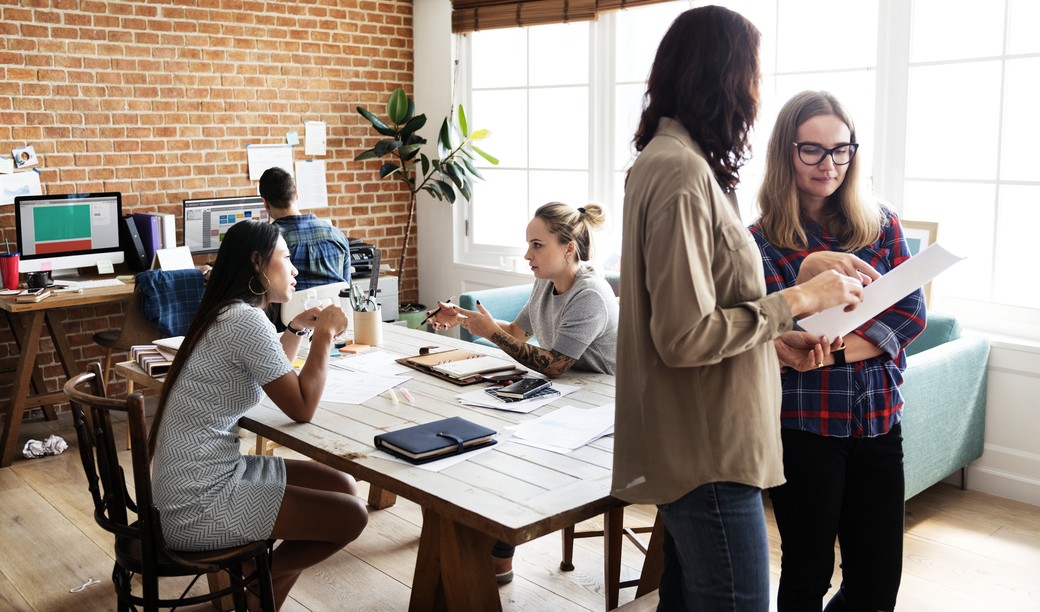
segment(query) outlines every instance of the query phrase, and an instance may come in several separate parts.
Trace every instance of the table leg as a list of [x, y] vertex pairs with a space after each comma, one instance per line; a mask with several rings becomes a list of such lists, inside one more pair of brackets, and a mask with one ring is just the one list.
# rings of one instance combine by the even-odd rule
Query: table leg
[[10, 467], [16, 454], [20, 430], [31, 380], [33, 374], [44, 321], [44, 311], [37, 311], [29, 315], [29, 323], [23, 330], [20, 352], [12, 387], [12, 396], [9, 403], [0, 446], [0, 467]]
[[[21, 316], [12, 314], [5, 311], [12, 334], [20, 354], [24, 350], [26, 329]], [[47, 393], [47, 387], [40, 368], [32, 367], [32, 374], [31, 383], [34, 393], [39, 395]], [[57, 416], [54, 405], [48, 404], [41, 406], [47, 420], [55, 420]]]
[[501, 601], [491, 565], [491, 548], [495, 539], [484, 533], [457, 523], [446, 517], [429, 509], [424, 509], [422, 533], [413, 581], [409, 610], [413, 612], [438, 611], [468, 611], [493, 612], [502, 610]]
[[622, 555], [624, 506], [609, 509], [604, 515], [604, 571], [606, 610], [610, 611], [618, 607], [620, 584], [621, 560]]
[[392, 506], [396, 503], [397, 495], [389, 492], [379, 487], [370, 484], [368, 499], [368, 505], [377, 510], [384, 509]]

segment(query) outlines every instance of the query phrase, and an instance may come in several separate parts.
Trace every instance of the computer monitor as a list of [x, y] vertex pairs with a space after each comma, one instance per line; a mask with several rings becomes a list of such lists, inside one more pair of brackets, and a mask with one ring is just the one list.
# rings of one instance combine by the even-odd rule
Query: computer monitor
[[231, 197], [187, 199], [183, 202], [184, 245], [189, 247], [192, 254], [207, 253], [216, 253], [228, 229], [237, 222], [250, 220], [267, 221], [268, 217], [262, 198], [258, 196], [245, 196], [243, 197]]
[[96, 265], [100, 262], [123, 263], [125, 254], [120, 244], [121, 194], [117, 192], [19, 196], [14, 200], [16, 236], [20, 252], [20, 273], [65, 271]]

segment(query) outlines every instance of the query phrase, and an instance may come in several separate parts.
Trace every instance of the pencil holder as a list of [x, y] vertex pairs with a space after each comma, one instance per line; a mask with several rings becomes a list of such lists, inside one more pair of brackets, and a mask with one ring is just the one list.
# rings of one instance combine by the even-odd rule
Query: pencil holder
[[372, 346], [379, 346], [382, 342], [382, 332], [381, 309], [377, 309], [370, 311], [356, 311], [353, 313], [354, 333], [354, 342], [358, 344], [364, 344]]

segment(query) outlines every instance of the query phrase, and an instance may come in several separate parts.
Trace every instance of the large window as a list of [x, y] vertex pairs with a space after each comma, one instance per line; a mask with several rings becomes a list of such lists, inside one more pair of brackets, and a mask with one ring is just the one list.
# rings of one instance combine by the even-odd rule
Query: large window
[[[754, 197], [761, 180], [763, 154], [778, 108], [792, 95], [804, 89], [830, 90], [848, 106], [855, 120], [866, 175], [877, 193], [907, 219], [939, 222], [939, 242], [968, 259], [938, 278], [933, 288], [934, 305], [961, 315], [972, 325], [1040, 339], [1040, 284], [1031, 279], [1026, 237], [1040, 222], [1040, 160], [1029, 152], [1040, 136], [1040, 122], [1036, 114], [1040, 67], [1040, 8], [1030, 0], [985, 3], [942, 0], [832, 2], [816, 0], [749, 0], [723, 3], [749, 17], [762, 31], [763, 100], [753, 142], [757, 154], [743, 170], [738, 197], [745, 222], [755, 218]], [[698, 3], [674, 2], [601, 15], [597, 22], [477, 32], [461, 39], [462, 84], [472, 123], [494, 132], [486, 147], [502, 159], [501, 167], [488, 170], [466, 212], [469, 230], [458, 250], [467, 263], [521, 269], [525, 223], [537, 206], [554, 199], [576, 205], [595, 200], [607, 206], [610, 224], [597, 240], [598, 263], [614, 267], [619, 251], [624, 174], [635, 155], [630, 143], [638, 120], [646, 79], [658, 42], [676, 15]]]

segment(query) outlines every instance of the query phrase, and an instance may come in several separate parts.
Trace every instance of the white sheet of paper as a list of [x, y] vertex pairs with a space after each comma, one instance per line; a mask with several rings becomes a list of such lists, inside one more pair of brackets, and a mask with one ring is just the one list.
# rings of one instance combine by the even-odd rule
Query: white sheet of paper
[[863, 301], [856, 309], [850, 312], [844, 312], [843, 306], [837, 306], [798, 321], [800, 327], [816, 336], [825, 336], [830, 339], [846, 335], [925, 284], [951, 266], [964, 258], [954, 255], [937, 243], [935, 243], [864, 288]]
[[383, 376], [392, 376], [414, 372], [414, 370], [396, 362], [396, 355], [377, 349], [373, 349], [354, 355], [345, 355], [330, 361], [330, 366], [344, 370]]
[[9, 174], [13, 173], [15, 168], [13, 159], [8, 157], [0, 157], [0, 174]]
[[246, 147], [249, 177], [250, 180], [259, 180], [263, 172], [272, 167], [280, 167], [290, 174], [294, 173], [293, 164], [292, 146], [285, 144], [264, 145], [260, 144], [248, 144]]
[[325, 402], [358, 405], [398, 385], [410, 380], [410, 377], [402, 376], [376, 376], [371, 374], [345, 371], [331, 367], [328, 371], [326, 382], [321, 401]]
[[[560, 454], [567, 454], [577, 449], [567, 448], [550, 444], [549, 444], [522, 439], [513, 438], [511, 441], [528, 446], [541, 449]], [[596, 440], [603, 437], [613, 435], [613, 425], [609, 429], [604, 431], [600, 435], [585, 444], [590, 444]]]
[[160, 249], [155, 252], [155, 268], [168, 271], [192, 269], [195, 268], [189, 246], [182, 246], [174, 248]]
[[24, 172], [18, 172], [11, 174], [0, 174], [0, 205], [9, 204], [13, 204], [15, 197], [19, 196], [38, 195], [42, 195], [42, 188], [40, 180], [40, 173], [35, 169]]
[[326, 123], [323, 121], [305, 121], [305, 155], [312, 156], [322, 156], [326, 155]]
[[571, 406], [563, 407], [537, 419], [521, 424], [514, 433], [514, 441], [520, 443], [529, 442], [533, 444], [546, 445], [568, 450], [574, 450], [602, 436], [614, 427], [614, 404], [610, 403], [596, 408], [582, 409]]
[[298, 194], [298, 207], [302, 209], [322, 207], [328, 207], [328, 192], [325, 160], [301, 160], [296, 163], [296, 182]]
[[483, 407], [519, 413], [529, 413], [579, 389], [580, 387], [553, 383], [552, 388], [559, 391], [559, 395], [524, 400], [513, 402], [503, 402], [492, 397], [482, 388], [462, 394], [457, 397], [459, 403], [470, 406]]

